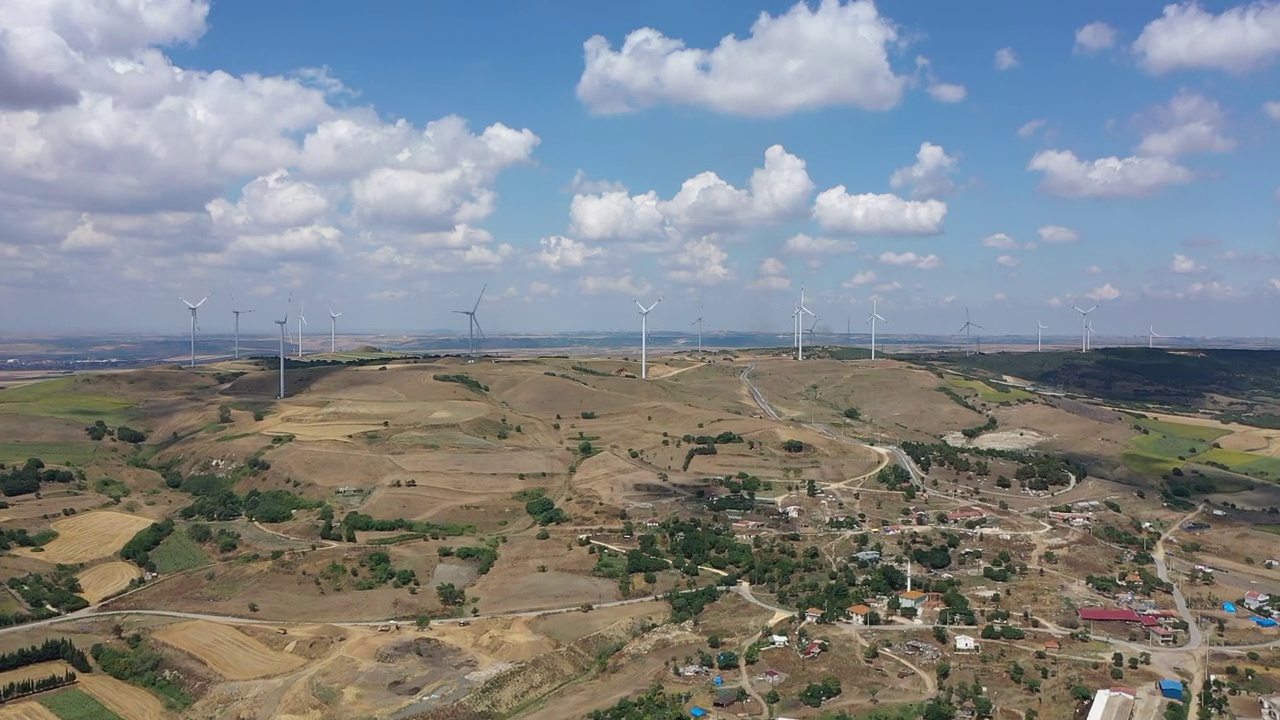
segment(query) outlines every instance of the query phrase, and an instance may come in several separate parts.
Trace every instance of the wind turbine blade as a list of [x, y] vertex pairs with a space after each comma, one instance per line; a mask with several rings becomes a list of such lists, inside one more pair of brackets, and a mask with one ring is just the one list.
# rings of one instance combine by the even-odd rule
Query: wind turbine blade
[[877, 314], [874, 314], [873, 317], [881, 322], [883, 322], [887, 324], [887, 320]]
[[976, 324], [971, 324], [971, 327], [979, 329], [983, 329], [983, 326]]
[[479, 322], [477, 318], [476, 320], [473, 315], [473, 319], [476, 328], [479, 334], [480, 339], [485, 339], [485, 335]]
[[642, 313], [640, 314], [643, 314], [647, 312], [643, 305], [636, 299], [634, 297], [633, 300]]
[[966, 329], [966, 328], [970, 327], [970, 323], [967, 323], [961, 327], [956, 333], [957, 334], [963, 333]]
[[482, 290], [478, 297], [472, 312], [474, 314], [476, 310], [477, 310], [485, 291], [487, 288], [487, 282], [482, 288]]

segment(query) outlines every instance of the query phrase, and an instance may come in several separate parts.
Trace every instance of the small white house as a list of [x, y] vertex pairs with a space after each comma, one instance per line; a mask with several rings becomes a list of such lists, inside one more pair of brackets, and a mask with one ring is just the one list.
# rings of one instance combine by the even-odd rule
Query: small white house
[[779, 635], [771, 635], [770, 640], [772, 647], [777, 648], [787, 647], [789, 643], [789, 639], [785, 636]]
[[1251, 610], [1256, 611], [1263, 608], [1268, 607], [1271, 597], [1267, 594], [1254, 591], [1250, 591], [1245, 594], [1244, 599], [1244, 603], [1247, 608]]
[[954, 639], [954, 644], [956, 652], [974, 652], [978, 650], [978, 644], [974, 637], [966, 635], [956, 635]]
[[863, 604], [858, 604], [848, 608], [851, 622], [855, 625], [864, 626], [869, 624], [868, 622], [871, 611], [871, 608]]

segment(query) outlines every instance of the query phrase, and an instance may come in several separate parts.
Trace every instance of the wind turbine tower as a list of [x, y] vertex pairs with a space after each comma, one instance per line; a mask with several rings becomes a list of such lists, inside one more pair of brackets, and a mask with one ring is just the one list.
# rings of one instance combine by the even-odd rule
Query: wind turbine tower
[[804, 330], [802, 320], [802, 315], [807, 314], [814, 318], [814, 323], [816, 326], [817, 316], [804, 305], [804, 287], [802, 284], [800, 296], [800, 303], [796, 312], [797, 360], [803, 360], [803, 338]]
[[[233, 358], [238, 360], [239, 343], [238, 339], [239, 329], [239, 323], [240, 315], [243, 314], [252, 313], [253, 309], [243, 310], [237, 310], [233, 309], [232, 311], [234, 316], [234, 347]], [[230, 296], [231, 299], [234, 303], [234, 296]]]
[[336, 353], [336, 319], [342, 315], [342, 313], [334, 313], [330, 307], [329, 311], [329, 315], [331, 319], [331, 354]]
[[876, 307], [878, 301], [873, 297], [873, 305], [871, 313], [866, 322], [870, 324], [871, 332], [871, 358], [873, 361], [876, 357], [876, 325], [877, 321], [888, 323], [886, 319], [878, 315]]
[[305, 307], [304, 303], [300, 303], [300, 310], [298, 318], [298, 357], [300, 360], [304, 357], [303, 342], [303, 327], [307, 322], [304, 316]]
[[1048, 327], [1042, 324], [1038, 318], [1037, 320], [1037, 352], [1041, 352], [1041, 346], [1042, 332], [1044, 329], [1048, 329]]
[[642, 368], [641, 379], [647, 379], [647, 342], [648, 338], [647, 323], [647, 315], [661, 302], [662, 296], [646, 309], [637, 299], [633, 298], [633, 302], [638, 306], [640, 314], [642, 318]]
[[191, 344], [190, 367], [195, 367], [195, 338], [197, 327], [197, 315], [198, 309], [208, 298], [211, 294], [207, 294], [204, 298], [194, 305], [187, 301], [182, 297], [178, 298], [187, 306], [190, 311], [191, 317]]
[[703, 319], [700, 315], [691, 325], [697, 325], [698, 329], [698, 352], [701, 353], [703, 348], [702, 342]]
[[[454, 313], [467, 315], [469, 320], [469, 336], [468, 355], [474, 357], [475, 335], [476, 330], [480, 328], [476, 314], [480, 302], [487, 287], [487, 284], [483, 286], [474, 306], [471, 311], [459, 310], [451, 311]], [[482, 340], [484, 336], [482, 328], [480, 332]]]
[[282, 400], [285, 396], [285, 339], [286, 327], [288, 320], [287, 310], [284, 318], [279, 320], [274, 321], [280, 328], [279, 363], [279, 393], [278, 398]]
[[957, 332], [966, 334], [966, 356], [973, 354], [972, 347], [972, 342], [971, 329], [975, 328], [982, 329], [982, 326], [975, 324], [970, 321], [969, 309], [966, 306], [966, 322]]
[[1082, 352], [1087, 352], [1089, 348], [1089, 340], [1090, 330], [1087, 315], [1097, 309], [1098, 305], [1095, 305], [1088, 310], [1084, 310], [1074, 305], [1071, 307], [1082, 315]]
[[1149, 328], [1149, 340], [1148, 349], [1153, 348], [1153, 342], [1154, 338], [1159, 338], [1166, 337], [1156, 333], [1151, 325]]

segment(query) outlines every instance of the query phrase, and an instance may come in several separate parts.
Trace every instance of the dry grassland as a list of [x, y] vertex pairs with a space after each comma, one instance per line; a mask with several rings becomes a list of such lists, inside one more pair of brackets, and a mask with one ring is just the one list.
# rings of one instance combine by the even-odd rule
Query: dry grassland
[[275, 651], [231, 627], [207, 621], [191, 621], [168, 627], [156, 633], [157, 639], [197, 658], [217, 673], [230, 680], [246, 680], [277, 675], [296, 669], [306, 662], [301, 658]]
[[44, 552], [32, 554], [29, 549], [17, 551], [48, 562], [73, 564], [85, 562], [114, 554], [139, 531], [153, 523], [150, 519], [113, 511], [93, 511], [53, 522], [51, 526], [60, 536], [45, 546]]
[[163, 703], [148, 691], [121, 681], [100, 672], [89, 674], [78, 674], [78, 686], [89, 693], [109, 709], [127, 720], [162, 720], [166, 715]]
[[82, 590], [81, 595], [91, 603], [97, 603], [105, 597], [128, 587], [129, 582], [140, 575], [140, 569], [133, 564], [121, 561], [100, 564], [83, 571], [78, 577]]
[[16, 703], [0, 705], [0, 720], [60, 720], [57, 716], [36, 701], [24, 701]]

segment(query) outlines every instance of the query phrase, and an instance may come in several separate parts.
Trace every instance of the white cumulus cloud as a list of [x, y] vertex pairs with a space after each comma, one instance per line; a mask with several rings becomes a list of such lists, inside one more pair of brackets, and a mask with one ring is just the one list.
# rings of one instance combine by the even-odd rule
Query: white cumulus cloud
[[896, 170], [890, 178], [890, 185], [894, 190], [910, 186], [912, 198], [927, 199], [942, 197], [954, 191], [955, 185], [951, 177], [957, 170], [957, 158], [947, 154], [944, 148], [926, 141], [921, 144], [916, 156], [916, 163]]
[[559, 272], [568, 268], [578, 268], [584, 266], [588, 261], [604, 256], [604, 251], [600, 248], [590, 247], [578, 241], [562, 236], [551, 236], [540, 239], [541, 248], [534, 258], [537, 263], [554, 272]]
[[753, 171], [747, 188], [738, 188], [726, 182], [713, 172], [704, 172], [685, 181], [678, 192], [669, 200], [663, 200], [654, 191], [632, 196], [623, 191], [575, 195], [570, 206], [571, 225], [575, 235], [588, 240], [651, 240], [682, 235], [729, 231], [775, 223], [803, 214], [815, 187], [807, 172], [805, 162], [778, 145], [766, 149], [764, 166]]
[[878, 256], [878, 260], [884, 264], [898, 266], [910, 266], [920, 269], [934, 269], [941, 266], [941, 259], [936, 254], [920, 255], [914, 252], [896, 253], [887, 250]]
[[1051, 244], [1065, 244], [1075, 242], [1079, 240], [1079, 234], [1074, 230], [1067, 227], [1055, 225], [1046, 225], [1039, 228], [1037, 232], [1043, 243]]
[[887, 110], [899, 104], [909, 80], [895, 73], [889, 62], [889, 50], [901, 41], [896, 27], [868, 0], [824, 0], [814, 9], [802, 1], [777, 18], [762, 11], [745, 39], [728, 35], [712, 50], [689, 48], [684, 42], [647, 27], [630, 32], [616, 51], [605, 37], [596, 34], [584, 43], [585, 67], [577, 86], [577, 97], [596, 113], [632, 112], [660, 104], [694, 105], [740, 115], [773, 116], [828, 106], [852, 106], [870, 110]]
[[1167, 105], [1161, 106], [1150, 112], [1143, 121], [1151, 128], [1136, 149], [1138, 154], [1168, 157], [1194, 153], [1221, 153], [1235, 149], [1235, 141], [1225, 136], [1226, 115], [1217, 102], [1183, 89]]
[[1265, 115], [1271, 119], [1280, 122], [1280, 101], [1269, 101], [1264, 103], [1262, 108]]
[[996, 260], [997, 264], [1007, 268], [1013, 268], [1017, 267], [1021, 264], [1021, 260], [1010, 255], [1000, 255]]
[[1175, 253], [1171, 264], [1169, 268], [1172, 272], [1180, 274], [1186, 274], [1204, 271], [1206, 268], [1189, 257]]
[[1121, 296], [1122, 292], [1116, 288], [1111, 283], [1107, 283], [1102, 286], [1089, 291], [1086, 295], [1088, 298], [1097, 301], [1106, 301], [1113, 300]]
[[580, 282], [583, 292], [590, 295], [607, 294], [618, 294], [632, 296], [644, 295], [652, 291], [652, 286], [644, 280], [636, 280], [628, 273], [618, 277], [590, 275], [583, 277]]
[[1269, 65], [1280, 53], [1280, 3], [1273, 0], [1261, 0], [1225, 9], [1219, 15], [1208, 11], [1198, 2], [1191, 0], [1165, 6], [1161, 17], [1147, 24], [1133, 46], [1142, 67], [1150, 73], [1161, 74], [1176, 70], [1197, 69], [1214, 69], [1236, 74], [1247, 72]]
[[1080, 159], [1071, 151], [1048, 150], [1035, 154], [1029, 164], [1027, 169], [1045, 174], [1040, 186], [1051, 194], [1070, 197], [1138, 197], [1151, 195], [1170, 185], [1185, 184], [1192, 181], [1193, 173], [1188, 169], [1166, 158], [1137, 156], [1121, 158], [1112, 156], [1089, 161]]
[[945, 202], [934, 199], [920, 201], [906, 200], [895, 195], [869, 193], [850, 195], [843, 184], [817, 195], [812, 214], [824, 230], [860, 235], [911, 236], [935, 235], [942, 232], [942, 224], [948, 210]]
[[870, 270], [862, 270], [841, 285], [846, 288], [854, 288], [876, 282], [878, 278], [875, 272]]
[[1117, 32], [1113, 27], [1103, 21], [1097, 21], [1088, 24], [1078, 29], [1075, 34], [1074, 52], [1080, 54], [1092, 54], [1112, 47], [1116, 44]]
[[995, 53], [993, 61], [994, 67], [998, 70], [1003, 71], [1012, 69], [1018, 67], [1020, 63], [1019, 59], [1015, 51], [1010, 47], [1005, 47], [1000, 49]]
[[792, 253], [816, 255], [853, 252], [857, 250], [858, 246], [856, 242], [822, 237], [814, 237], [801, 233], [788, 238], [784, 243], [783, 250]]
[[958, 103], [964, 100], [967, 96], [967, 90], [963, 85], [957, 84], [936, 82], [929, 85], [926, 89], [927, 93], [935, 100], [939, 102], [951, 104]]
[[1033, 119], [1020, 126], [1017, 132], [1017, 136], [1024, 138], [1031, 137], [1047, 124], [1047, 120], [1043, 119]]
[[678, 251], [664, 256], [660, 259], [660, 263], [668, 268], [667, 277], [679, 283], [706, 286], [714, 286], [733, 279], [735, 274], [726, 266], [729, 256], [725, 251], [707, 238], [686, 241]]
[[1020, 247], [1018, 243], [1015, 239], [1004, 233], [998, 233], [986, 237], [981, 240], [982, 247], [1009, 250], [1014, 250]]

